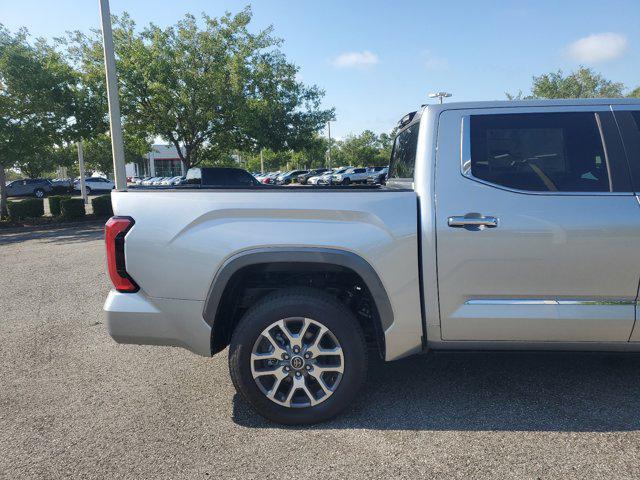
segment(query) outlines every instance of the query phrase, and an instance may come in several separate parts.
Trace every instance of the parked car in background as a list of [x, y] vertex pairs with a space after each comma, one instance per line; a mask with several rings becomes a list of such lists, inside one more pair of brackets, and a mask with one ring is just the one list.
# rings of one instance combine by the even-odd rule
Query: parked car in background
[[74, 180], [71, 178], [55, 178], [50, 181], [53, 187], [69, 188], [73, 187]]
[[146, 186], [150, 186], [152, 185], [154, 181], [156, 181], [161, 177], [148, 177], [141, 182], [141, 185]]
[[165, 186], [173, 186], [177, 184], [176, 182], [180, 180], [183, 177], [179, 176], [175, 176], [171, 177], [168, 177], [164, 179], [160, 182], [160, 185]]
[[10, 182], [6, 187], [7, 195], [9, 197], [24, 196], [34, 196], [37, 198], [43, 198], [52, 191], [53, 187], [51, 182], [46, 179], [23, 179]]
[[297, 180], [297, 176], [309, 172], [306, 170], [291, 170], [293, 171], [286, 172], [276, 177], [274, 184], [279, 185], [287, 185], [291, 183], [295, 180]]
[[191, 168], [187, 173], [183, 186], [188, 187], [195, 185], [199, 185], [203, 187], [248, 187], [261, 186], [260, 182], [257, 181], [253, 175], [243, 169], [237, 168]]
[[318, 185], [318, 183], [323, 176], [328, 175], [330, 176], [333, 173], [338, 170], [329, 169], [322, 173], [308, 178], [306, 183], [309, 185]]
[[332, 178], [333, 183], [343, 185], [348, 185], [352, 183], [365, 183], [368, 175], [366, 168], [362, 167], [358, 167], [354, 168], [350, 168], [343, 172], [339, 172], [333, 175]]
[[301, 174], [297, 176], [298, 183], [305, 185], [307, 184], [309, 179], [313, 177], [321, 175], [329, 171], [329, 169], [325, 168], [317, 168], [319, 169], [314, 169], [302, 174]]
[[276, 172], [269, 173], [262, 177], [262, 178], [259, 183], [266, 184], [273, 184], [278, 175], [280, 175], [280, 171]]
[[339, 175], [354, 167], [341, 167], [333, 171], [328, 172], [321, 176], [319, 178], [316, 183], [318, 185], [331, 185], [334, 183], [334, 179], [335, 175]]
[[388, 174], [388, 166], [386, 167], [371, 167], [372, 171], [369, 172], [366, 182], [369, 184], [379, 184], [383, 185], [386, 183], [386, 179]]
[[[105, 178], [101, 177], [89, 177], [85, 179], [85, 184], [87, 196], [94, 191], [110, 191], [115, 188], [115, 183]], [[74, 182], [74, 190], [80, 191], [81, 188], [79, 179]]]

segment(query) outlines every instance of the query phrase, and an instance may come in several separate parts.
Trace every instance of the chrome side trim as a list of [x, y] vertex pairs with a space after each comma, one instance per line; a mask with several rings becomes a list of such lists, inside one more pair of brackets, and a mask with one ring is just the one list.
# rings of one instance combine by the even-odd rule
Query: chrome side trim
[[553, 299], [472, 299], [465, 301], [464, 305], [634, 305], [637, 303], [633, 300], [613, 299], [591, 300], [575, 300]]

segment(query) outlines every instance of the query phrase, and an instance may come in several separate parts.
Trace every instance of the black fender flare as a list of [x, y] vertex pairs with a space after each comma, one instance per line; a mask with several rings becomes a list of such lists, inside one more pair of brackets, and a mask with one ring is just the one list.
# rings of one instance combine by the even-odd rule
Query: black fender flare
[[246, 267], [262, 264], [313, 263], [334, 265], [350, 269], [360, 276], [371, 294], [375, 303], [379, 318], [379, 326], [383, 334], [394, 322], [393, 311], [389, 297], [379, 276], [373, 267], [362, 257], [352, 252], [344, 250], [331, 248], [301, 247], [278, 247], [246, 250], [233, 255], [224, 262], [215, 275], [209, 290], [204, 304], [203, 317], [206, 323], [212, 327], [212, 339], [216, 332], [215, 324], [218, 310], [227, 285], [235, 273]]

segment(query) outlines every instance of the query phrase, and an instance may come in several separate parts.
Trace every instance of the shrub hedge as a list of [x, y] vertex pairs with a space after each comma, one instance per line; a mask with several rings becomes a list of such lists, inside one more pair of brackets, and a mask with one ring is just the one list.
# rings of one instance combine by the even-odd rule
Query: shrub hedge
[[49, 196], [49, 205], [50, 211], [53, 216], [61, 216], [61, 203], [63, 200], [67, 200], [71, 198], [70, 196], [66, 195], [58, 195], [54, 196]]
[[113, 214], [111, 199], [111, 195], [104, 195], [95, 197], [91, 201], [94, 215], [99, 216], [112, 216]]
[[52, 188], [52, 192], [50, 193], [57, 195], [63, 195], [73, 193], [73, 187], [62, 186], [58, 185], [54, 185]]
[[82, 198], [69, 198], [71, 199], [61, 200], [61, 214], [63, 218], [68, 219], [75, 219], [83, 217], [86, 214], [84, 202]]
[[26, 199], [19, 202], [8, 202], [8, 212], [11, 219], [16, 220], [21, 220], [27, 218], [34, 218], [44, 216], [44, 204], [43, 199]]

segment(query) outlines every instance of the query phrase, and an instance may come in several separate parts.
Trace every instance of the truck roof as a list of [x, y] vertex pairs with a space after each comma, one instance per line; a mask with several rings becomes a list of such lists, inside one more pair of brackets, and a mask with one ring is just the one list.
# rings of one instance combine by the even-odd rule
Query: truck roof
[[451, 102], [440, 104], [432, 104], [425, 107], [427, 109], [437, 111], [465, 109], [486, 108], [528, 107], [570, 106], [607, 105], [640, 105], [640, 98], [589, 98], [585, 99], [547, 99], [525, 100], [509, 101], [511, 100], [491, 101], [459, 102]]

